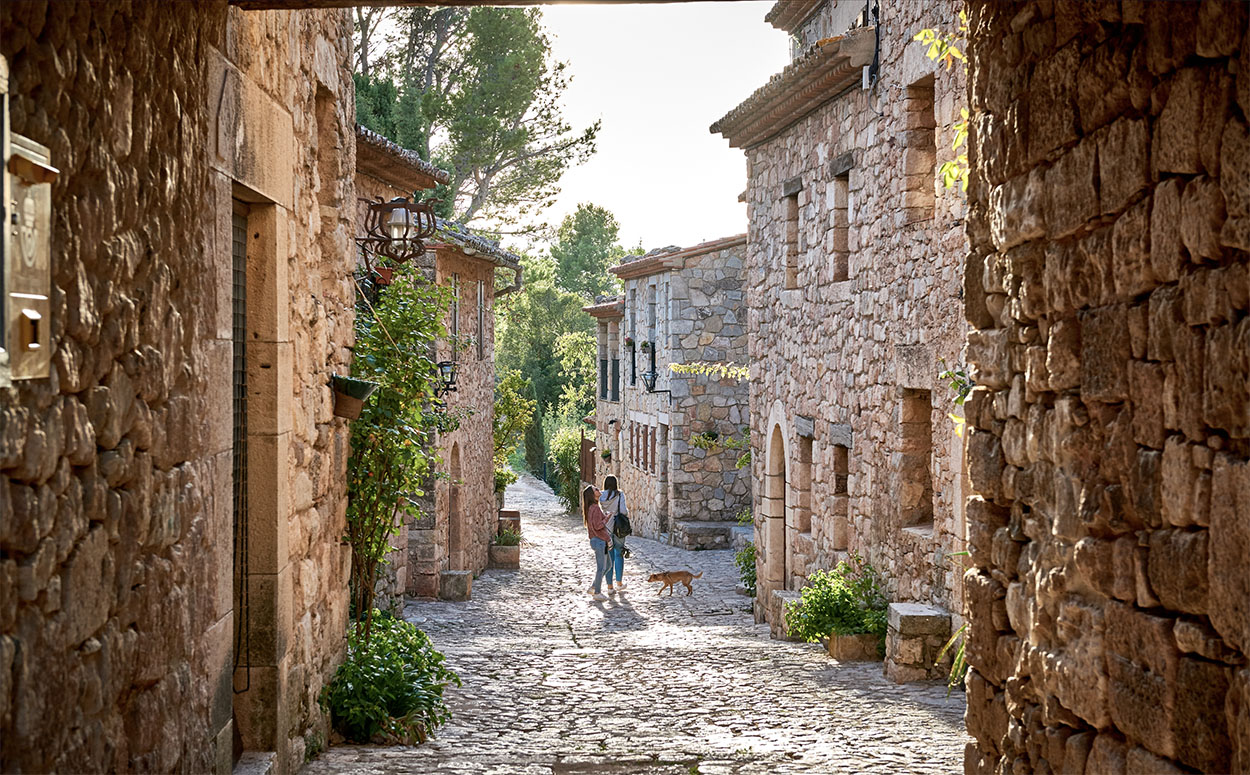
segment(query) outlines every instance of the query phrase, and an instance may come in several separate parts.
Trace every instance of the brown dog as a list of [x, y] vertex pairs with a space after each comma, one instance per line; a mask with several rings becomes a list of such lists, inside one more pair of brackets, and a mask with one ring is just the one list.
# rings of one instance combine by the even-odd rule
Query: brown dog
[[688, 596], [692, 594], [693, 590], [691, 583], [692, 580], [701, 577], [703, 573], [693, 574], [687, 571], [670, 571], [668, 572], [656, 573], [649, 575], [648, 582], [654, 582], [659, 581], [663, 583], [657, 594], [662, 594], [664, 589], [668, 588], [670, 596], [673, 594], [673, 585], [678, 582], [682, 583], [686, 587]]

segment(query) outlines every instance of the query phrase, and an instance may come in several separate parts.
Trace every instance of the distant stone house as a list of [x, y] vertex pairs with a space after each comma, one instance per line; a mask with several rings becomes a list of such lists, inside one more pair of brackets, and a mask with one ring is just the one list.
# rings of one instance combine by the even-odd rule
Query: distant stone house
[[[422, 505], [427, 514], [422, 519], [403, 521], [380, 581], [381, 604], [402, 608], [403, 596], [434, 597], [440, 595], [440, 574], [447, 571], [481, 572], [487, 565], [488, 546], [497, 524], [493, 455], [494, 347], [494, 299], [520, 288], [520, 258], [453, 222], [439, 219], [435, 235], [426, 240], [426, 253], [416, 261], [429, 280], [451, 288], [454, 299], [444, 323], [450, 336], [438, 343], [433, 359], [455, 363], [456, 390], [445, 398], [448, 411], [463, 413], [458, 430], [439, 436], [437, 447], [443, 476], [436, 480]], [[402, 147], [365, 128], [358, 126], [357, 191], [361, 198], [373, 201], [412, 196], [418, 191], [447, 180], [447, 174]], [[356, 231], [363, 234], [365, 210], [362, 203]]]
[[750, 503], [749, 475], [734, 465], [739, 454], [715, 444], [704, 450], [690, 442], [696, 433], [715, 440], [739, 436], [747, 423], [747, 387], [736, 379], [672, 372], [669, 364], [745, 362], [747, 353], [743, 287], [745, 234], [685, 248], [668, 248], [626, 258], [610, 271], [623, 281], [623, 295], [584, 308], [598, 323], [599, 382], [594, 416], [598, 485], [606, 474], [616, 475], [630, 505], [634, 533], [653, 538], [664, 536], [679, 546], [728, 548], [734, 516]]
[[330, 374], [347, 370], [353, 326], [352, 245], [354, 141], [352, 129], [351, 20], [347, 10], [249, 12], [214, 3], [0, 3], [0, 52], [8, 62], [6, 128], [46, 148], [57, 179], [47, 186], [51, 230], [34, 236], [48, 247], [51, 306], [44, 318], [51, 372], [0, 388], [0, 770], [30, 772], [231, 772], [235, 746], [272, 758], [274, 773], [294, 773], [329, 731], [317, 698], [345, 651], [349, 550], [343, 543], [348, 423], [333, 416]]
[[[951, 390], [939, 377], [939, 358], [959, 365], [963, 346], [962, 280], [964, 198], [958, 190], [943, 191], [935, 171], [949, 149], [965, 85], [959, 69], [940, 70], [911, 39], [921, 27], [955, 28], [958, 5], [922, 0], [880, 4], [881, 20], [866, 18], [864, 3], [778, 2], [766, 17], [795, 40], [792, 64], [711, 127], [748, 155], [748, 280], [751, 415], [759, 589], [756, 614], [780, 631], [783, 605], [814, 572], [858, 552], [884, 574], [891, 600], [959, 610], [961, 560], [953, 555], [964, 550], [962, 443]], [[890, 655], [889, 669], [896, 678], [915, 677]]]

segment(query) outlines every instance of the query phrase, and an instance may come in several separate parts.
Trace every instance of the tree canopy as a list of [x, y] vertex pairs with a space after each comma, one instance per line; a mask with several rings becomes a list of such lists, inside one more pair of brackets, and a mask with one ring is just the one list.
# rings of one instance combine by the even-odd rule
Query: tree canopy
[[607, 270], [626, 253], [618, 242], [619, 226], [613, 214], [604, 208], [588, 203], [579, 204], [574, 214], [566, 216], [558, 230], [549, 254], [555, 262], [556, 282], [561, 288], [592, 302], [597, 295], [616, 290], [617, 282]]
[[[444, 214], [464, 222], [486, 220], [524, 233], [542, 228], [536, 217], [554, 201], [563, 172], [585, 161], [594, 151], [599, 122], [575, 131], [563, 118], [559, 101], [569, 82], [566, 65], [551, 58], [540, 10], [509, 8], [418, 8], [387, 11], [356, 9], [356, 51], [357, 121], [453, 173], [451, 182], [435, 193], [444, 200]], [[393, 21], [392, 32], [383, 35], [381, 19]]]

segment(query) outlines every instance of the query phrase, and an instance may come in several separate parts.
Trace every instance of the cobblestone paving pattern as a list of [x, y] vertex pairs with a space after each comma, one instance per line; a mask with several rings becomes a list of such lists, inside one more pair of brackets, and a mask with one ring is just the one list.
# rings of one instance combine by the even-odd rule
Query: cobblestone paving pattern
[[[404, 616], [427, 632], [465, 684], [447, 692], [454, 719], [419, 747], [337, 746], [304, 767], [305, 775], [336, 773], [513, 773], [541, 775], [699, 773], [953, 773], [962, 771], [964, 699], [940, 686], [897, 686], [884, 681], [880, 664], [836, 663], [817, 645], [770, 641], [766, 627], [753, 624], [749, 598], [734, 593], [737, 576], [730, 551], [690, 552], [634, 537], [625, 573], [626, 590], [594, 603], [586, 593], [595, 565], [579, 515], [567, 515], [546, 485], [528, 475], [508, 490], [507, 507], [521, 509], [524, 539], [520, 571], [489, 570], [473, 581], [472, 602], [409, 601]], [[702, 571], [692, 595], [656, 596], [659, 585], [644, 582], [648, 573], [672, 569]]]

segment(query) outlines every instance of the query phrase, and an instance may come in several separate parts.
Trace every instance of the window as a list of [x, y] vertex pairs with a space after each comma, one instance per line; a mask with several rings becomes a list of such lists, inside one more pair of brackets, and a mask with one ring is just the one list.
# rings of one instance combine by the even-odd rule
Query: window
[[453, 272], [452, 279], [452, 296], [450, 316], [450, 333], [452, 341], [452, 361], [458, 360], [459, 340], [460, 329], [459, 325], [460, 305], [460, 288], [459, 275]]
[[833, 200], [831, 204], [833, 220], [833, 249], [831, 253], [833, 268], [833, 281], [838, 282], [849, 279], [849, 171], [833, 177]]
[[637, 383], [637, 366], [636, 362], [637, 342], [637, 295], [636, 288], [631, 288], [629, 292], [628, 305], [628, 337], [635, 343], [633, 348], [629, 348], [630, 362], [630, 385], [634, 387]]
[[900, 410], [901, 441], [898, 497], [903, 527], [931, 528], [933, 523], [933, 494], [931, 474], [932, 432], [932, 415], [931, 392], [927, 390], [903, 389]]
[[904, 212], [908, 223], [933, 218], [936, 177], [936, 127], [934, 85], [934, 76], [930, 74], [908, 86], [904, 109], [906, 116], [906, 144], [903, 156], [905, 181]]
[[799, 215], [798, 192], [784, 196], [783, 200], [784, 246], [783, 250], [784, 260], [784, 289], [796, 289], [798, 285], [798, 259]]
[[607, 340], [608, 336], [607, 332], [608, 328], [607, 324], [602, 322], [598, 324], [597, 334], [597, 342], [599, 369], [599, 399], [608, 400], [608, 345]]
[[479, 360], [485, 359], [485, 320], [486, 316], [485, 299], [485, 282], [480, 279], [477, 282], [477, 356]]
[[834, 444], [833, 451], [834, 495], [849, 495], [849, 448], [843, 445]]
[[795, 530], [800, 533], [807, 533], [811, 531], [811, 482], [813, 438], [799, 436], [797, 447], [798, 454], [794, 472], [794, 496]]
[[610, 380], [610, 401], [620, 401], [619, 393], [620, 377], [620, 347], [619, 334], [620, 324], [619, 320], [610, 323], [608, 330], [608, 347], [610, 354], [611, 365]]

